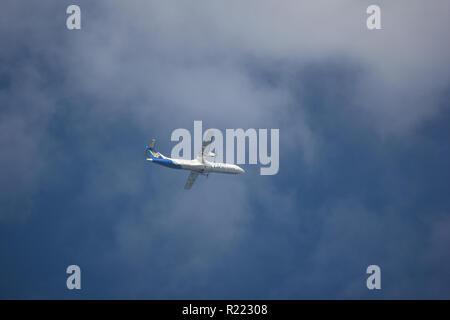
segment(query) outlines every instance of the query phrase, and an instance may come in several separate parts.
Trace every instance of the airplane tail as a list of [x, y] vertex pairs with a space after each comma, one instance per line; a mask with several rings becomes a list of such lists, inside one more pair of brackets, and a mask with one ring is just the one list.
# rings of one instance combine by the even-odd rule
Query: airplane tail
[[156, 152], [154, 148], [155, 144], [155, 139], [152, 139], [150, 143], [146, 147], [146, 154], [147, 160], [152, 161], [152, 160], [160, 158], [160, 154], [157, 152]]

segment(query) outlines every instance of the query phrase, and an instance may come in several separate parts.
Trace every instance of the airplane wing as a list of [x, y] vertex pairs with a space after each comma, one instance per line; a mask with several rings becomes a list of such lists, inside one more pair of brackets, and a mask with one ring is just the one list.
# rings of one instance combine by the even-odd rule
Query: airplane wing
[[191, 171], [189, 175], [186, 183], [184, 187], [186, 190], [190, 189], [193, 184], [198, 176], [199, 174], [199, 173], [192, 171]]
[[197, 155], [197, 159], [199, 159], [203, 162], [203, 158], [207, 156], [209, 153], [211, 147], [212, 139], [212, 134], [209, 134], [205, 139], [202, 144], [202, 150], [198, 156]]
[[211, 147], [212, 140], [211, 138], [208, 140], [203, 142], [202, 147], [202, 154], [203, 156], [207, 156]]

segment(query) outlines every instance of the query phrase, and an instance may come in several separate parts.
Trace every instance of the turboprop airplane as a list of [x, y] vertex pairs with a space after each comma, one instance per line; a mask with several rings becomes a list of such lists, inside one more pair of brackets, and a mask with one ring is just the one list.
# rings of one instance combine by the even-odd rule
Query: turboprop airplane
[[241, 168], [235, 164], [218, 163], [207, 161], [205, 157], [215, 157], [215, 154], [210, 151], [212, 141], [212, 137], [208, 137], [202, 144], [202, 150], [194, 160], [175, 159], [167, 157], [155, 151], [154, 147], [155, 145], [155, 139], [153, 139], [147, 147], [146, 145], [146, 160], [168, 167], [178, 169], [190, 170], [190, 173], [183, 189], [190, 189], [198, 176], [200, 174], [207, 176], [211, 173], [240, 174], [246, 172]]

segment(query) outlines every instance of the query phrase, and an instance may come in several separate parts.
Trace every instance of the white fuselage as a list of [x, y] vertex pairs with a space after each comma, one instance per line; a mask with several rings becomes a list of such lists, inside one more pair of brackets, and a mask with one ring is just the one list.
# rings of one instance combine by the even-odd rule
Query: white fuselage
[[170, 159], [175, 163], [179, 164], [182, 169], [193, 171], [203, 174], [213, 173], [238, 174], [244, 173], [244, 170], [238, 166], [233, 164], [219, 163], [212, 162], [205, 160], [203, 162], [197, 159], [192, 160]]
[[149, 156], [146, 160], [165, 166], [178, 169], [183, 169], [207, 175], [207, 174], [215, 172], [215, 173], [236, 174], [240, 174], [246, 172], [237, 165], [231, 164], [210, 162], [205, 159], [197, 158], [192, 160], [176, 159], [170, 158], [163, 155], [162, 154], [149, 151]]

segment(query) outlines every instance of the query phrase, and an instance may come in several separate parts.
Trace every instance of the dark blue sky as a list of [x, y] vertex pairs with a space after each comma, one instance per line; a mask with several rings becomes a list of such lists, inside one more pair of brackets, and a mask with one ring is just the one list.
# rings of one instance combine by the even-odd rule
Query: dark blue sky
[[[450, 298], [450, 201], [449, 197], [450, 47], [447, 40], [449, 2], [380, 1], [383, 30], [369, 31], [365, 25], [367, 1], [331, 2], [226, 2], [194, 1], [174, 4], [146, 1], [76, 1], [82, 12], [82, 30], [70, 31], [65, 28], [66, 8], [72, 1], [4, 1], [0, 15], [0, 226], [0, 298], [151, 298], [250, 298], [297, 299], [308, 298]], [[261, 176], [257, 165], [244, 165], [245, 175], [200, 177], [188, 193], [183, 188], [188, 174], [144, 162], [144, 145], [155, 136], [159, 152], [169, 155], [173, 145], [169, 136], [175, 128], [193, 129], [193, 120], [203, 120], [203, 128], [280, 128], [280, 170], [276, 176]], [[66, 290], [66, 266], [77, 263], [82, 269], [82, 291]], [[366, 287], [366, 267], [372, 264], [381, 266], [382, 291], [369, 291]]]

